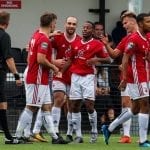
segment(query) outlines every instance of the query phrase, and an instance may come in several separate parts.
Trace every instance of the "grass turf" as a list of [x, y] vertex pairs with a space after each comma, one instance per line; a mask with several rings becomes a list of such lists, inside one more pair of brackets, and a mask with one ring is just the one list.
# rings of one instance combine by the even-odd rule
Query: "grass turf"
[[105, 145], [102, 135], [99, 135], [97, 142], [93, 144], [89, 143], [89, 140], [90, 136], [88, 135], [84, 135], [84, 143], [80, 144], [72, 143], [65, 145], [55, 145], [51, 144], [51, 137], [50, 139], [48, 135], [45, 135], [46, 138], [49, 139], [49, 142], [47, 143], [36, 142], [32, 144], [27, 144], [9, 145], [5, 145], [4, 142], [4, 135], [2, 134], [0, 134], [0, 150], [150, 150], [150, 149], [144, 148], [140, 148], [137, 143], [138, 137], [132, 137], [132, 143], [130, 144], [123, 144], [117, 143], [119, 136], [115, 135], [113, 135], [111, 136], [109, 145]]

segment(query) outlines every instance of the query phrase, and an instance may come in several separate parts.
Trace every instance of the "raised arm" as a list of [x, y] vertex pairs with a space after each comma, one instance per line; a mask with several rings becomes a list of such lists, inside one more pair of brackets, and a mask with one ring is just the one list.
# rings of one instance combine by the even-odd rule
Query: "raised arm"
[[116, 49], [111, 48], [111, 47], [108, 40], [108, 36], [106, 35], [107, 36], [103, 36], [101, 39], [101, 40], [105, 46], [108, 53], [109, 53], [110, 57], [114, 59], [120, 56], [121, 52], [119, 49], [115, 48]]

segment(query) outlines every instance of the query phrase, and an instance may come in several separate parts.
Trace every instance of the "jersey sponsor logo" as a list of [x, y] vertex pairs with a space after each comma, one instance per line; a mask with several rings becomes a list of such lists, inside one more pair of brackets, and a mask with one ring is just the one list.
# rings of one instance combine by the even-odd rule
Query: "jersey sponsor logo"
[[79, 50], [76, 56], [75, 57], [75, 58], [79, 58], [83, 60], [87, 59], [84, 57], [84, 53], [85, 51], [86, 50], [82, 49], [80, 50]]
[[129, 42], [127, 46], [128, 51], [129, 50], [134, 48], [135, 44], [133, 42]]
[[67, 49], [66, 48], [65, 53], [69, 53], [71, 50], [71, 45], [69, 45]]
[[48, 43], [44, 42], [42, 42], [41, 45], [41, 49], [43, 49], [47, 50], [48, 46]]

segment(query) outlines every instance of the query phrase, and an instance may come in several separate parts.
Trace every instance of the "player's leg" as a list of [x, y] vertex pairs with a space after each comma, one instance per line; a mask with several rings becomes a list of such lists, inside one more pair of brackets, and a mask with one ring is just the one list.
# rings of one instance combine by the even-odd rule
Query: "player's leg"
[[[122, 124], [123, 130], [123, 136], [120, 138], [119, 143], [131, 143], [130, 130], [131, 125], [131, 121], [132, 119], [131, 118]], [[122, 106], [122, 112], [126, 111], [126, 109], [131, 109], [131, 104], [132, 106], [131, 101], [131, 100], [129, 96], [126, 96], [130, 94], [126, 94], [126, 90], [123, 92], [121, 92]]]
[[71, 81], [70, 96], [68, 97], [70, 97], [72, 116], [73, 129], [74, 129], [76, 134], [75, 141], [77, 143], [83, 143], [83, 139], [81, 131], [81, 115], [80, 110], [81, 108], [82, 94], [80, 87], [81, 82], [80, 80], [80, 76], [75, 74], [72, 74]]
[[13, 143], [13, 138], [9, 131], [7, 117], [7, 102], [5, 92], [5, 84], [6, 76], [6, 72], [4, 72], [1, 68], [0, 73], [0, 123], [1, 127], [4, 132], [6, 140], [7, 140]]
[[89, 120], [91, 127], [91, 134], [90, 143], [95, 143], [97, 140], [98, 133], [97, 128], [97, 113], [95, 109], [94, 108], [94, 101], [92, 100], [85, 100], [85, 103], [89, 118]]
[[97, 137], [98, 133], [97, 128], [97, 113], [94, 107], [95, 103], [95, 75], [93, 75], [89, 74], [82, 78], [81, 84], [83, 93], [83, 98], [85, 99], [85, 103], [89, 118], [89, 120], [91, 127], [91, 135], [90, 142], [93, 143], [97, 141]]
[[67, 130], [66, 139], [68, 142], [72, 142], [73, 140], [72, 133], [73, 135], [73, 129], [72, 116], [71, 102], [69, 99], [69, 97], [66, 97], [67, 101], [67, 110], [68, 108], [67, 117]]
[[66, 90], [66, 85], [63, 83], [59, 81], [54, 80], [52, 83], [52, 87], [53, 95], [54, 103], [52, 109], [52, 113], [54, 125], [55, 131], [56, 132], [58, 136], [60, 136], [59, 131], [59, 125], [61, 114], [61, 108], [64, 101], [64, 98]]
[[42, 106], [41, 111], [43, 124], [47, 131], [50, 135], [52, 138], [52, 144], [67, 144], [67, 142], [58, 136], [55, 131], [54, 126], [53, 118], [51, 114], [51, 99], [49, 86], [47, 86], [45, 90], [46, 91], [41, 94], [44, 96], [41, 96], [41, 100], [43, 105]]
[[104, 125], [102, 128], [102, 131], [104, 135], [106, 145], [107, 143], [108, 145], [109, 138], [111, 134], [111, 132], [113, 132], [116, 127], [128, 120], [133, 116], [132, 110], [128, 109], [127, 109], [119, 115], [109, 126]]
[[41, 109], [39, 109], [37, 114], [33, 129], [33, 135], [32, 136], [35, 140], [43, 142], [48, 142], [46, 138], [44, 138], [44, 137], [40, 131], [41, 131], [42, 123], [43, 125], [42, 118], [42, 114]]
[[73, 128], [75, 131], [76, 135], [75, 139], [74, 139], [76, 143], [83, 143], [83, 139], [81, 131], [81, 115], [80, 111], [81, 107], [81, 101], [83, 100], [79, 99], [81, 100], [71, 100], [72, 112], [72, 118]]
[[28, 125], [32, 123], [33, 112], [35, 112], [41, 104], [39, 103], [38, 103], [37, 99], [34, 99], [34, 103], [32, 100], [33, 100], [33, 95], [38, 95], [39, 91], [38, 92], [39, 88], [38, 90], [37, 85], [29, 84], [27, 84], [26, 87], [27, 87], [26, 90], [26, 106], [21, 115], [20, 116], [17, 127], [16, 132], [16, 136], [19, 140], [23, 135], [24, 130], [27, 126]]

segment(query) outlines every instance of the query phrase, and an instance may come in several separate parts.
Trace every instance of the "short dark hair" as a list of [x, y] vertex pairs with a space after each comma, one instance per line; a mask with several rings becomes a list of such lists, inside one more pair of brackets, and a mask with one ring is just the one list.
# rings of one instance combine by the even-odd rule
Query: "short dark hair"
[[124, 21], [122, 20], [126, 17], [134, 18], [136, 21], [136, 14], [135, 13], [130, 11], [127, 11], [124, 13], [123, 14], [121, 17], [121, 21]]
[[0, 24], [3, 25], [8, 25], [10, 18], [10, 14], [8, 12], [4, 11], [0, 11]]
[[105, 25], [101, 22], [94, 22], [94, 25], [100, 25], [104, 26]]
[[95, 29], [96, 25], [101, 25], [103, 28], [104, 30], [104, 24], [101, 22], [94, 22], [94, 27]]
[[87, 21], [85, 22], [91, 24], [93, 29], [95, 28], [95, 27], [94, 23], [90, 21]]
[[46, 12], [40, 17], [40, 26], [43, 27], [48, 27], [51, 23], [53, 20], [57, 19], [57, 17], [54, 13], [50, 13]]
[[142, 22], [144, 19], [144, 17], [149, 17], [150, 15], [150, 13], [140, 13], [137, 17], [136, 19], [137, 23]]

